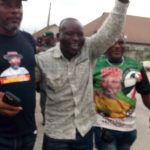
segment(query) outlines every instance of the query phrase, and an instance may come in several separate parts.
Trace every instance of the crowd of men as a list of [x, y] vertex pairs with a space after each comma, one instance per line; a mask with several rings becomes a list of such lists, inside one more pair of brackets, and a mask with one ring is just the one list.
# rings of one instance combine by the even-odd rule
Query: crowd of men
[[[44, 93], [44, 97], [41, 101], [43, 106], [43, 117], [44, 133], [42, 147], [43, 150], [93, 150], [93, 134], [98, 134], [100, 138], [97, 147], [99, 146], [105, 150], [129, 150], [136, 138], [135, 113], [136, 104], [135, 93], [138, 92], [141, 94], [144, 105], [150, 110], [150, 88], [148, 79], [142, 64], [136, 61], [123, 56], [123, 42], [120, 38], [124, 26], [129, 0], [116, 0], [114, 7], [102, 26], [98, 30], [97, 32], [90, 37], [85, 37], [82, 24], [76, 18], [66, 18], [61, 21], [59, 27], [59, 32], [57, 35], [57, 40], [52, 32], [47, 32], [35, 40], [30, 34], [19, 29], [23, 15], [23, 8], [22, 1], [28, 0], [0, 0], [0, 92], [0, 150], [33, 150], [37, 135], [37, 128], [35, 118], [36, 94], [36, 89]], [[96, 125], [100, 130], [93, 131]], [[120, 147], [119, 139], [122, 143]], [[106, 55], [101, 58], [104, 53]], [[122, 141], [120, 136], [123, 137]]]

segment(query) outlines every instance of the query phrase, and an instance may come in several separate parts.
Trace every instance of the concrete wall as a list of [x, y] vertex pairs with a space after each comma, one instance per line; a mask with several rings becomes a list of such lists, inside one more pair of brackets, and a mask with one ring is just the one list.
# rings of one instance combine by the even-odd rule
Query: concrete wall
[[140, 61], [148, 60], [147, 59], [148, 56], [150, 61], [150, 45], [135, 44], [128, 44], [130, 43], [126, 44], [126, 48], [125, 55], [136, 59]]

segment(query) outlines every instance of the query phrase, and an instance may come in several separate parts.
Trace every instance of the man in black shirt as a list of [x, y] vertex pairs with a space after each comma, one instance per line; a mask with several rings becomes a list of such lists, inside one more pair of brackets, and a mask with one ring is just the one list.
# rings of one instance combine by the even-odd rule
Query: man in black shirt
[[[36, 138], [36, 127], [34, 113], [35, 115], [35, 77], [34, 73], [35, 61], [34, 57], [35, 49], [35, 45], [32, 36], [28, 33], [20, 31], [19, 28], [22, 18], [22, 0], [0, 0], [0, 121], [0, 150], [4, 149], [7, 150], [17, 149], [18, 150], [33, 150], [34, 145]], [[10, 99], [12, 102], [12, 98], [8, 96], [5, 96], [6, 91], [9, 91], [21, 100], [21, 106], [15, 106], [5, 103], [4, 98], [6, 101]], [[9, 66], [13, 63], [16, 66]], [[11, 63], [9, 62], [11, 59]]]

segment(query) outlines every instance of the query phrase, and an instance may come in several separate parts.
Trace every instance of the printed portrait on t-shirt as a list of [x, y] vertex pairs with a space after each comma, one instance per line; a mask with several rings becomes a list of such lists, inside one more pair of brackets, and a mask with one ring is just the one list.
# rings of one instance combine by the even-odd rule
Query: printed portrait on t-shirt
[[21, 61], [23, 57], [20, 53], [19, 55], [16, 51], [8, 51], [7, 54], [6, 53], [3, 57], [7, 62], [8, 60], [8, 62], [10, 66], [8, 68], [1, 72], [0, 76], [1, 82], [1, 84], [4, 84], [18, 82], [28, 81], [30, 80], [30, 76], [29, 72], [25, 67], [21, 66]]
[[113, 118], [123, 118], [129, 115], [133, 112], [135, 105], [135, 93], [136, 95], [135, 84], [140, 81], [141, 81], [142, 78], [141, 73], [135, 70], [128, 69], [123, 72], [120, 68], [116, 67], [105, 67], [107, 68], [102, 68], [100, 71], [100, 77], [101, 79], [99, 85], [100, 83], [100, 91], [95, 91], [95, 99], [97, 112], [101, 113], [105, 116]]

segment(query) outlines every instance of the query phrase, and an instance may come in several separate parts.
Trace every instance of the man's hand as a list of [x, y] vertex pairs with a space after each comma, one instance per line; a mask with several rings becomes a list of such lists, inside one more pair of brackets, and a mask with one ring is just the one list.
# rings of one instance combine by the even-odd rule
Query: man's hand
[[119, 0], [120, 2], [125, 3], [129, 3], [129, 0]]
[[3, 98], [5, 93], [1, 92], [0, 93], [0, 113], [1, 115], [10, 116], [10, 117], [14, 116], [22, 110], [22, 107], [18, 107], [9, 105], [4, 102], [3, 103]]

